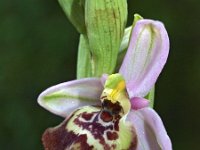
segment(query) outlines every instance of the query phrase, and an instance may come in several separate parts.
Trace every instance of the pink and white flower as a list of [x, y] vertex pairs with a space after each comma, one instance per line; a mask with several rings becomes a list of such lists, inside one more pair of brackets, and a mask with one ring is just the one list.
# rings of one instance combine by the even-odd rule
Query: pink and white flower
[[[171, 141], [166, 131], [162, 121], [158, 114], [153, 109], [148, 106], [149, 101], [144, 98], [153, 87], [166, 62], [169, 51], [169, 37], [162, 22], [144, 19], [137, 22], [133, 30], [126, 55], [119, 71], [119, 74], [125, 79], [125, 93], [123, 90], [122, 99], [128, 100], [127, 105], [130, 101], [130, 109], [122, 105], [121, 101], [111, 102], [108, 96], [110, 93], [105, 94], [105, 84], [110, 76], [104, 76], [101, 78], [87, 78], [65, 82], [49, 88], [39, 95], [38, 102], [39, 104], [46, 109], [55, 114], [66, 118], [65, 121], [56, 127], [47, 129], [43, 135], [43, 143], [46, 150], [83, 149], [124, 149], [147, 150], [171, 150], [172, 148]], [[105, 104], [105, 100], [103, 96], [106, 96], [107, 101]]]

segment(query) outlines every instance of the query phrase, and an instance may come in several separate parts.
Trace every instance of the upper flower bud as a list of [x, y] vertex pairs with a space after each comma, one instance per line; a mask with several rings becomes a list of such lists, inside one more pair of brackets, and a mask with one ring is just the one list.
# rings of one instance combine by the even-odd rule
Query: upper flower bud
[[116, 65], [117, 57], [120, 46], [124, 31], [127, 19], [127, 1], [125, 0], [108, 0], [104, 1], [98, 0], [86, 0], [85, 5], [85, 19], [87, 34], [88, 37], [91, 54], [91, 60], [92, 58], [94, 72], [92, 73], [96, 76], [101, 76], [102, 73], [105, 73], [112, 74]]

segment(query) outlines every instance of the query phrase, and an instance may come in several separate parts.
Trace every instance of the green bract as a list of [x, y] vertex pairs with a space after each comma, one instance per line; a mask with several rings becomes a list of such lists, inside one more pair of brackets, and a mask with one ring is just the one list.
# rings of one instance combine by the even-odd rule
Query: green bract
[[84, 14], [84, 6], [85, 0], [58, 0], [58, 1], [63, 9], [65, 13], [71, 22], [75, 27], [78, 31], [80, 33], [85, 33], [86, 29], [85, 28], [85, 23], [84, 19], [85, 21]]

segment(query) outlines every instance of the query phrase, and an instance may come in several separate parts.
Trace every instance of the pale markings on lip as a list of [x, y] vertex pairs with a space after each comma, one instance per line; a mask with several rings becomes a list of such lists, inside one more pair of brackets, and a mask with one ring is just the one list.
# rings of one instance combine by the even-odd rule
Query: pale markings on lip
[[[86, 131], [91, 133], [89, 134], [87, 134], [87, 138], [91, 140], [91, 138], [95, 141], [102, 145], [103, 149], [115, 149], [116, 145], [117, 144], [113, 144], [114, 139], [115, 140], [117, 140], [119, 136], [118, 137], [118, 133], [119, 127], [118, 129], [119, 120], [112, 121], [108, 123], [100, 119], [100, 116], [101, 112], [99, 111], [97, 112], [91, 112], [93, 113], [84, 112], [80, 113], [74, 120], [74, 124], [78, 125], [79, 128], [82, 128], [82, 130], [88, 130]], [[112, 141], [112, 142], [108, 142], [111, 141]]]

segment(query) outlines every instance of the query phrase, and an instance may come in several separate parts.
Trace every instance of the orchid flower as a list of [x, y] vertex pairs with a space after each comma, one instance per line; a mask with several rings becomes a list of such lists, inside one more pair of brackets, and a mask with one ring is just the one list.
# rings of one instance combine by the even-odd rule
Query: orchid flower
[[144, 19], [137, 22], [132, 32], [128, 49], [118, 74], [104, 75], [100, 78], [86, 78], [65, 82], [49, 88], [39, 95], [38, 102], [39, 104], [46, 109], [55, 114], [66, 118], [63, 123], [56, 127], [47, 129], [44, 133], [42, 138], [43, 144], [46, 150], [53, 150], [76, 149], [87, 150], [91, 149], [106, 150], [126, 150], [130, 149], [139, 150], [171, 150], [172, 148], [170, 139], [167, 134], [162, 121], [157, 113], [153, 109], [148, 106], [148, 101], [144, 98], [154, 85], [167, 60], [169, 49], [169, 41], [167, 33], [163, 24], [158, 21]]

